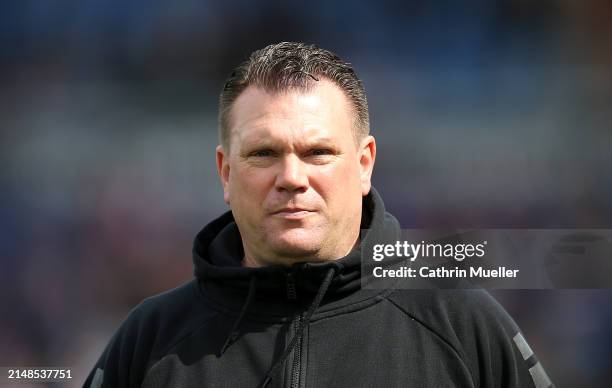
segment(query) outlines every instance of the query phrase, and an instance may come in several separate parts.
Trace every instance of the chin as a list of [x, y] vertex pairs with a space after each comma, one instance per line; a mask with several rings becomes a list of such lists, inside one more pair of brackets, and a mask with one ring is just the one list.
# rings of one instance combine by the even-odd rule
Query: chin
[[298, 259], [301, 258], [309, 258], [314, 259], [313, 255], [316, 255], [319, 251], [321, 247], [321, 239], [312, 236], [312, 232], [309, 232], [309, 236], [300, 235], [294, 231], [279, 236], [275, 236], [274, 241], [270, 241], [270, 246], [274, 247], [274, 251], [281, 257], [294, 258]]

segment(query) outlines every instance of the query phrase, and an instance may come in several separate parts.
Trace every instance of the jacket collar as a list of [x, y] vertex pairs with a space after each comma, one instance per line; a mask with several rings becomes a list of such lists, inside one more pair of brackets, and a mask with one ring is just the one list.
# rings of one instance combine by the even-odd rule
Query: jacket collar
[[[204, 227], [195, 238], [193, 250], [194, 273], [207, 294], [223, 304], [240, 305], [244, 299], [244, 295], [249, 288], [250, 280], [253, 276], [257, 277], [257, 292], [259, 301], [276, 302], [294, 300], [296, 306], [310, 301], [317, 292], [329, 268], [335, 268], [335, 273], [326, 296], [326, 300], [336, 300], [361, 289], [361, 244], [359, 244], [346, 256], [333, 261], [297, 263], [290, 267], [275, 265], [253, 268], [242, 267], [241, 262], [244, 254], [240, 234], [231, 212], [228, 211]], [[385, 211], [384, 204], [378, 193], [373, 187], [369, 194], [363, 198], [362, 233], [361, 239], [380, 238], [381, 236], [394, 237], [399, 234], [399, 225], [396, 219]], [[277, 311], [283, 315], [288, 311]]]

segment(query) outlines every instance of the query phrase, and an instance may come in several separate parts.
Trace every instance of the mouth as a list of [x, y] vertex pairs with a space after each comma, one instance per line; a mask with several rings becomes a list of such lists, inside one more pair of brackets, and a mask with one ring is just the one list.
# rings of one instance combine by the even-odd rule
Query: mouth
[[311, 210], [300, 208], [284, 208], [272, 213], [273, 216], [289, 220], [299, 220], [309, 216], [316, 212]]

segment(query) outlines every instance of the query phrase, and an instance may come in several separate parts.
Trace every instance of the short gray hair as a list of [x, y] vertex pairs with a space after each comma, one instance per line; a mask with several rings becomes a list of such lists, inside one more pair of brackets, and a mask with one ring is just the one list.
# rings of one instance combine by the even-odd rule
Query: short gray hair
[[281, 42], [253, 52], [248, 59], [233, 70], [226, 81], [220, 96], [219, 109], [219, 135], [220, 141], [224, 148], [228, 149], [230, 141], [230, 113], [233, 103], [247, 87], [253, 85], [270, 92], [278, 92], [294, 89], [307, 90], [323, 77], [338, 86], [343, 92], [350, 102], [355, 111], [354, 135], [357, 140], [369, 134], [369, 117], [367, 101], [364, 86], [349, 63], [345, 62], [334, 53], [311, 44], [288, 42]]

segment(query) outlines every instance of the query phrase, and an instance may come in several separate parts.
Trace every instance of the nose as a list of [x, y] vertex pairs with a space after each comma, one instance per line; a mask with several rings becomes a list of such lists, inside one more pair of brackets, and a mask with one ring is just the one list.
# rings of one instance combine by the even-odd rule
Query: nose
[[306, 164], [298, 157], [290, 154], [285, 157], [279, 165], [279, 170], [276, 177], [275, 185], [278, 191], [303, 192], [307, 190], [309, 183]]

